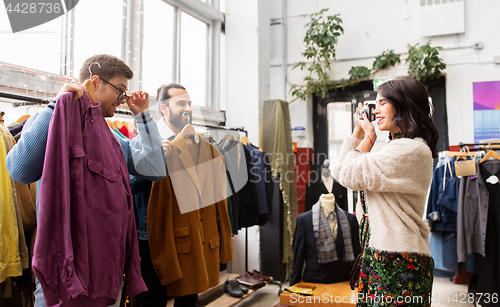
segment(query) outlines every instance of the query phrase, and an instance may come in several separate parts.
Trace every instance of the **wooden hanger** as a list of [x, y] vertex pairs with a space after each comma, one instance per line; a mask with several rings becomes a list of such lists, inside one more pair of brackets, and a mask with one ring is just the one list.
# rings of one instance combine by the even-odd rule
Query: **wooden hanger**
[[197, 133], [196, 132], [194, 128], [191, 124], [187, 124], [182, 130], [180, 134], [185, 138], [188, 137], [193, 136]]
[[120, 121], [118, 120], [117, 120], [113, 122], [113, 127], [119, 129], [121, 129], [124, 124]]
[[240, 139], [240, 141], [241, 141], [243, 145], [247, 145], [251, 143], [250, 142], [246, 136], [242, 136]]
[[124, 121], [122, 122], [124, 126], [126, 126], [129, 131], [132, 132], [135, 130], [137, 130], [135, 126], [133, 126], [135, 125], [131, 123], [126, 121]]
[[114, 129], [114, 127], [112, 123], [109, 119], [106, 119], [106, 121], [108, 125], [111, 129]]
[[187, 124], [182, 130], [175, 138], [174, 141], [178, 141], [181, 139], [188, 138], [197, 134], [194, 128], [191, 124]]
[[29, 119], [30, 115], [23, 115], [16, 121], [18, 124], [22, 124], [22, 123], [26, 118], [26, 120]]
[[479, 161], [479, 163], [483, 163], [484, 162], [490, 158], [494, 158], [495, 159], [500, 160], [500, 155], [494, 150], [489, 150], [486, 155]]
[[452, 157], [457, 156], [457, 157], [466, 156], [475, 156], [475, 153], [467, 152], [453, 152], [449, 151], [447, 152], [448, 156], [448, 157]]

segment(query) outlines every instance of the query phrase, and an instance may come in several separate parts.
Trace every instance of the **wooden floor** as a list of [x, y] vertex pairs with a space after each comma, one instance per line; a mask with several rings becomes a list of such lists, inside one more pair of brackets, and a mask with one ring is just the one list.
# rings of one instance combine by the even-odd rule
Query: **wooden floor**
[[[211, 307], [228, 307], [233, 306], [252, 295], [255, 291], [251, 290], [241, 298], [232, 297], [223, 290], [225, 282], [228, 278], [235, 279], [240, 277], [241, 275], [237, 274], [225, 273], [220, 275], [220, 280], [219, 284], [215, 287], [209, 289], [199, 295], [199, 299], [198, 306]], [[170, 299], [167, 304], [167, 307], [173, 307], [174, 303], [174, 299]]]

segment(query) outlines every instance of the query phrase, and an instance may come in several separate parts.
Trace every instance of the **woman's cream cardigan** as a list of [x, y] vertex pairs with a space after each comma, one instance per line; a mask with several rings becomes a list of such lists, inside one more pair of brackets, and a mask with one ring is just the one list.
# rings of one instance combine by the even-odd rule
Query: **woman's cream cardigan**
[[[429, 234], [428, 226], [423, 220], [427, 194], [431, 182], [433, 166], [431, 152], [425, 141], [420, 138], [411, 139], [405, 138], [393, 140], [376, 152], [362, 153], [354, 150], [362, 140], [347, 137], [344, 142], [338, 157], [333, 166], [333, 175], [343, 186], [357, 191], [365, 190], [368, 210], [368, 218], [371, 231], [370, 236], [369, 246], [377, 250], [404, 253], [416, 253], [430, 255], [430, 251], [428, 238]], [[358, 217], [361, 213], [360, 207], [357, 211]]]

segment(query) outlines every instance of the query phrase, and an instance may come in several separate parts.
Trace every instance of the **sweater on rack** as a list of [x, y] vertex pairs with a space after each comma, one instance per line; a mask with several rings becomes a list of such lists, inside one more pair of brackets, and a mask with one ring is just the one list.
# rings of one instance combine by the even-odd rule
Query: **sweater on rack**
[[[419, 138], [411, 139], [405, 138], [393, 140], [376, 152], [362, 153], [354, 150], [362, 140], [348, 137], [345, 141], [334, 165], [332, 175], [344, 186], [356, 191], [365, 190], [366, 194], [370, 232], [370, 247], [381, 251], [415, 253], [430, 255], [428, 225], [423, 221], [426, 199], [432, 177], [432, 154], [425, 141]], [[358, 218], [362, 212], [360, 207], [357, 211]]]

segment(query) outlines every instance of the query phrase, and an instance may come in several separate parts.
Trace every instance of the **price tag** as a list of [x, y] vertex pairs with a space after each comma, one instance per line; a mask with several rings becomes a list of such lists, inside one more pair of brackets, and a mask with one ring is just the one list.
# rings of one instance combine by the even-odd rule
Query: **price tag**
[[497, 184], [499, 181], [498, 177], [495, 175], [491, 175], [490, 177], [486, 179], [486, 182], [492, 184]]

